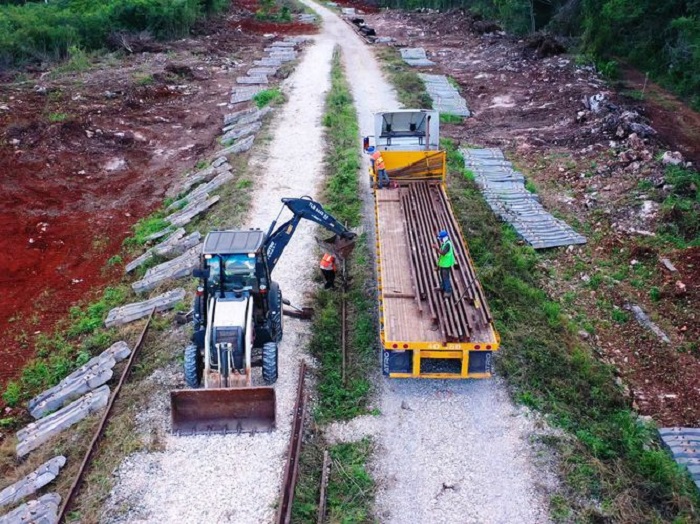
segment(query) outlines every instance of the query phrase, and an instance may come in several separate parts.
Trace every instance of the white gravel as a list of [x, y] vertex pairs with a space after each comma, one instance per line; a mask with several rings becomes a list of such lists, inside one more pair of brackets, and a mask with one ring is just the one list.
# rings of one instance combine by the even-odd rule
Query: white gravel
[[[548, 523], [547, 502], [542, 492], [552, 487], [553, 477], [536, 461], [528, 439], [534, 424], [513, 406], [503, 385], [497, 380], [461, 382], [441, 381], [386, 380], [378, 379], [378, 405], [381, 414], [331, 428], [328, 435], [335, 440], [351, 440], [374, 434], [377, 451], [371, 467], [378, 486], [375, 515], [378, 521], [396, 523]], [[139, 453], [128, 457], [119, 469], [117, 482], [102, 522], [206, 522], [264, 523], [273, 521], [289, 434], [299, 362], [305, 355], [309, 325], [286, 318], [284, 339], [280, 348], [280, 378], [276, 386], [279, 428], [274, 433], [252, 436], [165, 437], [163, 452]], [[283, 86], [290, 100], [278, 113], [271, 144], [252, 161], [259, 173], [248, 226], [266, 228], [277, 214], [282, 196], [314, 195], [321, 179], [322, 135], [321, 117], [325, 94], [329, 86], [330, 60], [334, 44], [340, 44], [355, 99], [362, 134], [373, 134], [371, 112], [399, 107], [393, 89], [385, 82], [370, 50], [349, 26], [325, 8], [304, 0], [323, 17], [323, 31], [307, 49], [298, 69]], [[303, 303], [315, 268], [313, 226], [303, 222], [273, 274], [293, 303]], [[160, 397], [146, 419], [157, 426], [167, 427], [169, 414]], [[361, 176], [367, 204], [370, 200], [366, 177]], [[371, 207], [367, 206], [365, 215], [371, 225]], [[156, 377], [161, 384], [167, 372]], [[173, 385], [182, 380], [173, 374]]]

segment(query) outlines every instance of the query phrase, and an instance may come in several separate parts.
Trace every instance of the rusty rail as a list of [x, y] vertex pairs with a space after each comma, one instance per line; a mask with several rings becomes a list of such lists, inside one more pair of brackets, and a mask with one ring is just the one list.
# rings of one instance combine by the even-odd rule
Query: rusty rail
[[327, 489], [329, 478], [331, 464], [328, 450], [324, 450], [323, 464], [322, 469], [322, 475], [320, 487], [320, 492], [317, 519], [317, 524], [322, 524], [325, 520], [327, 501], [326, 491]]
[[290, 437], [290, 443], [287, 455], [287, 459], [282, 487], [282, 492], [276, 520], [277, 524], [289, 524], [291, 521], [291, 514], [295, 487], [298, 474], [298, 462], [302, 441], [306, 399], [307, 397], [304, 386], [306, 370], [306, 362], [302, 361], [300, 367], [298, 385], [297, 396], [294, 408], [292, 426]]
[[134, 362], [140, 351], [152, 318], [156, 309], [153, 308], [145, 324], [126, 364], [119, 381], [114, 390], [100, 422], [86, 453], [76, 476], [67, 494], [64, 499], [58, 515], [57, 522], [59, 523], [63, 521], [72, 502], [79, 489], [85, 473], [101, 439], [112, 411], [113, 406], [119, 394], [131, 371]]
[[[415, 182], [399, 188], [406, 233], [411, 254], [412, 276], [417, 289], [418, 299], [428, 301], [431, 318], [436, 324], [446, 342], [470, 341], [473, 333], [486, 325], [491, 318], [482, 290], [476, 278], [473, 266], [469, 257], [457, 222], [451, 211], [447, 197], [439, 183]], [[436, 243], [436, 233], [443, 229], [448, 230], [455, 250], [456, 264], [452, 271], [452, 281], [453, 297], [445, 299], [439, 291], [440, 279], [437, 269], [437, 256], [431, 246]]]

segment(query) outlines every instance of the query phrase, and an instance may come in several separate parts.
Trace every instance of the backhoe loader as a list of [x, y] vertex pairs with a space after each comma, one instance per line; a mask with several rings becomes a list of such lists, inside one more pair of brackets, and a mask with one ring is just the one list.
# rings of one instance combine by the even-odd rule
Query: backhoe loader
[[[271, 274], [301, 220], [308, 219], [333, 232], [334, 236], [323, 243], [325, 247], [341, 258], [347, 257], [354, 247], [356, 235], [323, 209], [322, 205], [308, 197], [282, 199], [283, 209], [266, 233], [258, 229], [230, 231], [212, 231], [207, 235], [203, 244], [200, 267], [192, 273], [200, 280], [194, 302], [193, 312], [194, 334], [184, 356], [185, 381], [189, 389], [171, 391], [172, 427], [174, 431], [187, 433], [218, 432], [247, 432], [270, 431], [275, 427], [275, 390], [271, 387], [253, 387], [251, 381], [251, 366], [262, 366], [262, 380], [271, 386], [278, 378], [278, 346], [283, 334], [283, 305], [282, 292], [277, 282], [271, 280]], [[276, 228], [277, 222], [285, 207], [293, 213], [293, 217]]]

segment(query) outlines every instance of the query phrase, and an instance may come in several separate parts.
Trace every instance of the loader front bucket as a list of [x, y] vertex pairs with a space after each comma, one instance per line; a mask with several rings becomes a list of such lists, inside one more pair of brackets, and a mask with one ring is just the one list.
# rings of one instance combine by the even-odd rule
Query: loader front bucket
[[245, 387], [237, 388], [171, 390], [171, 404], [172, 428], [174, 432], [197, 434], [217, 432], [218, 433], [245, 433], [266, 432], [275, 430], [276, 416], [276, 400], [274, 387]]

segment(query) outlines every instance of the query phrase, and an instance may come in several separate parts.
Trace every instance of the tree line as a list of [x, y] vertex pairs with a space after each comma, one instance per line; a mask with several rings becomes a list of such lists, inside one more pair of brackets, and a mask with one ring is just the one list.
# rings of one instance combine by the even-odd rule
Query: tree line
[[44, 62], [66, 58], [72, 49], [87, 51], [106, 47], [111, 38], [120, 32], [135, 33], [146, 31], [152, 36], [159, 39], [174, 38], [186, 35], [200, 17], [222, 10], [229, 4], [228, 0], [53, 0], [46, 2], [29, 2], [21, 0], [0, 0], [0, 68], [13, 67], [33, 62]]
[[412, 9], [424, 7], [443, 10], [455, 8], [464, 8], [479, 16], [500, 21], [505, 30], [522, 36], [538, 31], [545, 31], [572, 38], [578, 53], [590, 55], [596, 62], [604, 64], [607, 73], [614, 75], [617, 60], [629, 63], [687, 99], [695, 109], [700, 110], [700, 0], [428, 0], [378, 0], [380, 5], [395, 8]]

